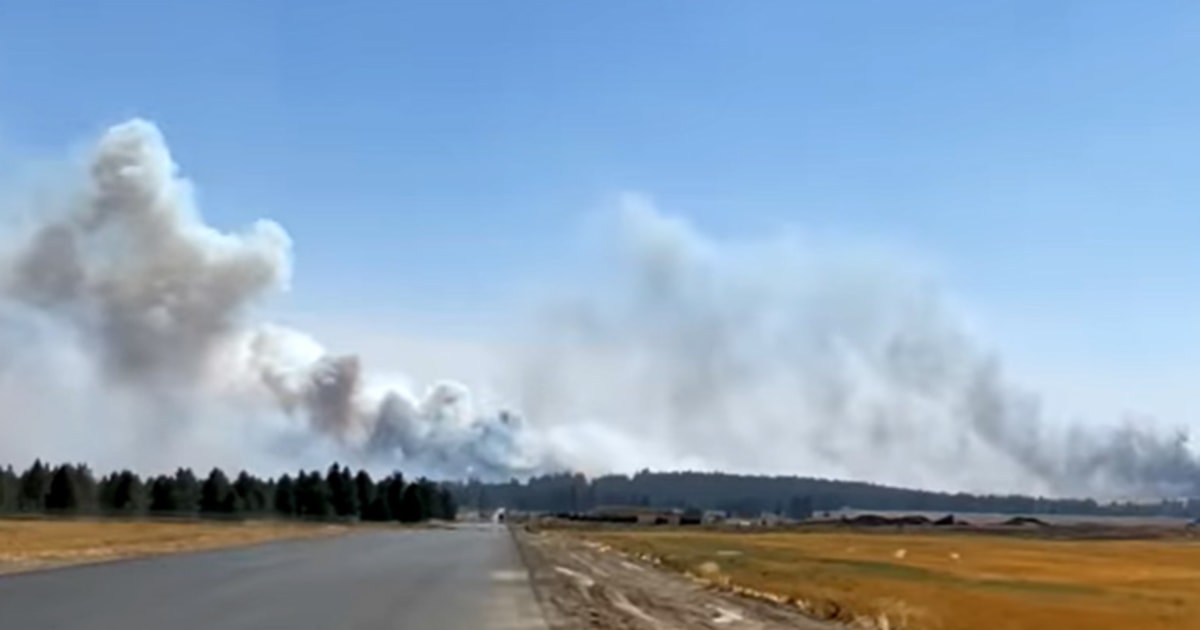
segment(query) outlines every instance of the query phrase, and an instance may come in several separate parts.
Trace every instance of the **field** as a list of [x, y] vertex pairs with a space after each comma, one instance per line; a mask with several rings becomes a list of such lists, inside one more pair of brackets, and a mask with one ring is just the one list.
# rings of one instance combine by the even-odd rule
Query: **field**
[[152, 520], [66, 520], [29, 518], [25, 519], [0, 519], [0, 573], [130, 557], [254, 544], [276, 539], [325, 535], [342, 531], [339, 527], [292, 523], [262, 522], [220, 522]]
[[761, 533], [743, 533], [672, 529], [617, 529], [580, 532], [588, 539], [629, 553], [656, 558], [667, 568], [691, 574], [716, 586], [774, 594], [806, 609], [814, 616], [880, 627], [938, 630], [1023, 630], [1047, 628], [1058, 630], [1102, 630], [1106, 629], [1173, 630], [1200, 629], [1200, 541], [1183, 537], [1149, 540], [1057, 540], [972, 533], [890, 533], [838, 530]]

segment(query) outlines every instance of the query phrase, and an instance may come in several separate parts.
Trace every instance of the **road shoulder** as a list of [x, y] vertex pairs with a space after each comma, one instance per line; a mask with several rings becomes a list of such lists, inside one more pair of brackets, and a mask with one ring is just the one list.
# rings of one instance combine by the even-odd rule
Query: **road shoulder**
[[545, 615], [550, 630], [641, 628], [653, 630], [732, 629], [779, 630], [832, 630], [841, 626], [815, 620], [789, 607], [710, 590], [682, 576], [664, 571], [601, 546], [560, 533], [531, 531], [514, 526], [513, 535], [531, 576], [533, 589]]

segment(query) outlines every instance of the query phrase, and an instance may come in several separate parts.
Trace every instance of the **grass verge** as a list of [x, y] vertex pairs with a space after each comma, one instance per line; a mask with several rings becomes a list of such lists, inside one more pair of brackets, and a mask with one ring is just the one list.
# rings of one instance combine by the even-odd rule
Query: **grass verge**
[[73, 564], [99, 562], [124, 558], [258, 544], [271, 540], [329, 535], [345, 531], [344, 527], [327, 525], [265, 521], [215, 522], [191, 520], [44, 519], [36, 518], [0, 519], [0, 574]]
[[955, 534], [893, 534], [842, 532], [739, 533], [675, 530], [607, 530], [580, 532], [583, 536], [629, 553], [652, 556], [669, 568], [694, 575], [718, 587], [777, 595], [817, 616], [877, 627], [940, 630], [974, 629], [1013, 630], [1052, 628], [1059, 630], [1105, 630], [1109, 629], [1172, 630], [1200, 629], [1200, 543], [1189, 539], [1129, 541], [1081, 540], [1070, 541]]

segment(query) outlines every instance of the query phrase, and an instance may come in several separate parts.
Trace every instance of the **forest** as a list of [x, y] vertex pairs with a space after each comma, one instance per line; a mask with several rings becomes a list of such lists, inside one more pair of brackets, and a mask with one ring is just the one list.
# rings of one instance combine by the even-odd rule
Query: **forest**
[[607, 475], [589, 478], [581, 474], [559, 473], [500, 483], [469, 481], [435, 482], [423, 477], [409, 481], [398, 471], [376, 480], [366, 471], [333, 464], [325, 471], [303, 471], [264, 479], [242, 470], [232, 477], [216, 467], [201, 478], [187, 468], [144, 478], [127, 469], [96, 477], [87, 465], [67, 463], [51, 466], [39, 460], [19, 473], [10, 466], [0, 469], [0, 514], [27, 513], [129, 516], [134, 515], [175, 515], [208, 518], [275, 518], [418, 522], [434, 519], [454, 520], [460, 508], [486, 512], [498, 508], [550, 512], [582, 512], [605, 506], [641, 506], [695, 510], [717, 510], [744, 517], [773, 513], [800, 519], [842, 509], [1000, 514], [1200, 517], [1200, 498], [1102, 502], [1092, 499], [934, 492], [859, 482], [787, 476], [762, 476], [709, 472], [639, 472], [633, 475]]
[[143, 478], [128, 469], [96, 477], [87, 465], [63, 463], [52, 467], [38, 460], [19, 474], [10, 465], [0, 470], [0, 514], [100, 515], [105, 516], [183, 516], [207, 518], [288, 518], [312, 520], [343, 520], [420, 522], [432, 519], [454, 520], [458, 509], [451, 489], [424, 478], [408, 481], [398, 472], [375, 481], [366, 470], [353, 471], [334, 462], [323, 474], [317, 470], [262, 479], [243, 470], [231, 479], [221, 468], [214, 468], [202, 479], [187, 468], [180, 468], [173, 473]]
[[580, 474], [559, 474], [534, 477], [524, 482], [484, 483], [478, 481], [450, 484], [460, 506], [484, 510], [503, 507], [534, 511], [581, 512], [600, 506], [644, 506], [701, 510], [719, 510], [739, 516], [756, 517], [767, 512], [798, 518], [842, 509], [1046, 515], [1057, 514], [1119, 516], [1155, 516], [1200, 517], [1200, 498], [1155, 500], [1150, 502], [1103, 502], [1085, 498], [1050, 498], [1015, 495], [993, 495], [935, 492], [857, 482], [787, 476], [759, 476], [709, 472], [640, 472], [632, 476], [608, 475], [590, 479]]

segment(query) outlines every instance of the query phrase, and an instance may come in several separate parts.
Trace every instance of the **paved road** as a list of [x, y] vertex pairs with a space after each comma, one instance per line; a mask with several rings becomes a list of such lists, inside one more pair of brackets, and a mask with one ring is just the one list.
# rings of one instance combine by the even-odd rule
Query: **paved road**
[[0, 630], [442, 630], [543, 630], [544, 626], [510, 537], [504, 529], [482, 526], [452, 530], [374, 531], [327, 539], [274, 543], [252, 548], [152, 558], [0, 577]]

